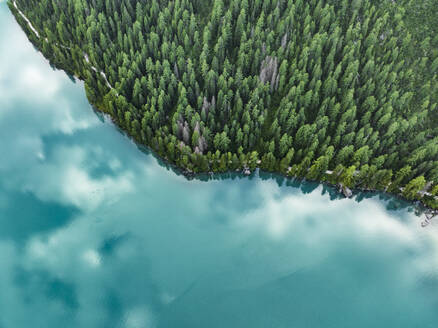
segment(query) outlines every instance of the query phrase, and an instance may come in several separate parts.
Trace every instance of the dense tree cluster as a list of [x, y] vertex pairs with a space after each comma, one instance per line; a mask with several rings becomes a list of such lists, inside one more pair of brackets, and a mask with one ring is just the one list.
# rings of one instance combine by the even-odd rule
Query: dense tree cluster
[[[55, 65], [84, 79], [87, 94], [91, 102], [106, 112], [138, 141], [148, 145], [164, 158], [192, 172], [221, 171], [260, 167], [265, 170], [368, 189], [388, 190], [436, 206], [434, 198], [438, 193], [438, 1], [430, 0], [191, 0], [16, 0], [16, 6], [29, 18], [39, 35], [35, 35], [20, 15], [16, 15], [29, 37]], [[12, 0], [9, 7], [17, 14]]]

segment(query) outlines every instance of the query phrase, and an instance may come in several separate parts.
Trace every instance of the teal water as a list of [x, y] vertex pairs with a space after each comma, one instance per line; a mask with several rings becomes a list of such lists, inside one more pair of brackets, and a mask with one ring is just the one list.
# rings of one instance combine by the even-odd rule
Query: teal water
[[424, 229], [419, 226], [422, 219], [405, 202], [382, 195], [358, 195], [355, 200], [340, 199], [332, 189], [310, 183], [302, 184], [264, 175], [245, 178], [224, 175], [209, 181], [202, 177], [190, 181], [162, 164], [150, 154], [141, 150], [105, 119], [95, 113], [87, 102], [81, 81], [74, 83], [62, 72], [52, 70], [47, 62], [29, 43], [3, 2], [0, 7], [0, 328], [54, 327], [199, 328], [213, 327], [274, 328], [365, 327], [436, 327], [438, 323], [438, 228], [435, 223]]

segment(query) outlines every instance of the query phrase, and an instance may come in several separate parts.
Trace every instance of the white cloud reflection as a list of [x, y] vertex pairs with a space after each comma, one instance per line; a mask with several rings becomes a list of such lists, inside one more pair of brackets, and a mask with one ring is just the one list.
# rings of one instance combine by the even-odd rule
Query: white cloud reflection
[[91, 267], [96, 267], [100, 266], [101, 262], [101, 260], [100, 256], [96, 250], [93, 250], [92, 249], [85, 251], [83, 254], [83, 260], [88, 263]]
[[[55, 134], [72, 135], [78, 131], [98, 126], [100, 122], [90, 108], [86, 100], [81, 82], [77, 88], [72, 88], [71, 82], [63, 72], [52, 70], [42, 55], [36, 52], [17, 24], [11, 24], [11, 17], [3, 4], [0, 11], [0, 26], [2, 33], [0, 40], [0, 87], [0, 145], [4, 158], [0, 163], [0, 171], [11, 178], [2, 180], [4, 185], [12, 188], [30, 191], [43, 200], [53, 200], [77, 206], [84, 209], [96, 208], [104, 199], [115, 199], [118, 194], [133, 190], [130, 172], [123, 172], [117, 175], [95, 178], [91, 177], [85, 166], [88, 155], [94, 150], [71, 145], [63, 145], [55, 146], [51, 149], [52, 157], [50, 161], [46, 161], [46, 144], [42, 139]], [[117, 158], [110, 158], [113, 169], [117, 170]]]
[[6, 10], [4, 5], [1, 6], [0, 19], [4, 22], [1, 26], [2, 30], [2, 36], [0, 39], [0, 49], [2, 49], [0, 56], [0, 91], [2, 102], [8, 102], [12, 101], [17, 97], [27, 98], [33, 101], [46, 101], [52, 99], [56, 96], [65, 80], [61, 74], [51, 74], [48, 69], [41, 65], [42, 59], [42, 54], [29, 56], [30, 53], [35, 51], [23, 32], [19, 28], [17, 24], [13, 25], [6, 23], [10, 18]]
[[155, 327], [152, 314], [148, 309], [147, 307], [140, 307], [129, 310], [126, 314], [125, 317], [125, 321], [124, 328], [151, 328]]
[[[300, 192], [284, 195], [281, 189], [272, 181], [260, 181], [259, 186], [264, 191], [260, 193], [263, 200], [264, 206], [251, 211], [244, 216], [239, 224], [246, 228], [257, 227], [274, 239], [282, 239], [299, 229], [303, 229], [307, 231], [304, 237], [309, 244], [320, 242], [324, 237], [324, 233], [329, 233], [331, 237], [339, 232], [330, 228], [330, 226], [345, 226], [345, 229], [350, 229], [350, 233], [363, 237], [378, 236], [387, 236], [410, 244], [415, 242], [414, 234], [418, 233], [419, 219], [415, 217], [407, 224], [399, 219], [400, 212], [391, 214], [383, 208], [383, 203], [375, 200], [367, 200], [360, 204], [347, 199], [343, 199], [327, 202], [327, 197], [321, 197], [322, 187], [319, 187], [310, 194], [305, 194]], [[306, 222], [318, 217], [318, 221], [313, 229], [309, 229]]]

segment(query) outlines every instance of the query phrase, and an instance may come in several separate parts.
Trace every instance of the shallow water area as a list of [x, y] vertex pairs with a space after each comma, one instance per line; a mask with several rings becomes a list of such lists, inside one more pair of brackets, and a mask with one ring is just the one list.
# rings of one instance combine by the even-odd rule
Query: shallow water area
[[64, 72], [52, 70], [48, 62], [33, 47], [14, 19], [4, 1], [0, 4], [0, 328], [40, 327], [158, 327], [237, 327], [308, 327], [312, 328], [339, 327], [436, 327], [438, 320], [438, 229], [437, 221], [423, 229], [420, 223], [424, 218], [415, 214], [413, 208], [401, 200], [379, 194], [362, 194], [351, 200], [340, 198], [332, 188], [312, 183], [300, 183], [262, 174], [248, 178], [230, 174], [206, 180], [201, 177], [189, 180], [166, 166], [146, 151], [142, 151], [110, 122], [94, 112], [88, 103], [81, 82], [74, 83]]

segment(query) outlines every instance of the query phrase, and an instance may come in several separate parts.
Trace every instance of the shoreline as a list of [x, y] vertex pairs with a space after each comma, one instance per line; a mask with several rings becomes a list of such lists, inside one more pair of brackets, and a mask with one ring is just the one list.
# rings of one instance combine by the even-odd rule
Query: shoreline
[[[87, 95], [87, 98], [90, 104], [94, 109], [108, 118], [127, 136], [140, 148], [145, 148], [160, 160], [164, 162], [173, 169], [176, 170], [188, 179], [192, 179], [204, 175], [212, 176], [224, 174], [238, 173], [244, 176], [251, 176], [257, 171], [265, 173], [278, 175], [287, 180], [296, 180], [307, 181], [327, 185], [337, 190], [337, 192], [347, 198], [351, 198], [359, 192], [364, 193], [382, 193], [405, 200], [415, 206], [421, 206], [428, 210], [434, 216], [438, 215], [438, 210], [426, 204], [422, 199], [427, 193], [423, 193], [421, 198], [412, 200], [406, 198], [400, 193], [387, 192], [388, 184], [384, 190], [363, 187], [363, 188], [357, 186], [350, 188], [339, 182], [334, 183], [324, 179], [333, 174], [330, 170], [322, 174], [322, 179], [316, 180], [311, 180], [303, 176], [288, 174], [290, 167], [286, 173], [279, 170], [271, 171], [265, 170], [260, 167], [261, 160], [259, 158], [256, 165], [248, 163], [239, 163], [236, 171], [228, 167], [224, 170], [213, 170], [203, 171], [200, 167], [196, 168], [196, 172], [171, 160], [165, 155], [160, 154], [157, 150], [130, 133], [117, 119], [106, 110], [103, 101], [104, 95], [99, 94], [100, 102], [92, 102]], [[20, 10], [15, 0], [9, 3], [13, 4], [14, 8], [20, 16], [27, 24], [28, 28], [34, 33], [38, 40], [49, 43], [48, 39], [42, 40], [42, 38], [31, 22]], [[117, 90], [113, 88], [107, 79], [105, 73], [99, 70], [91, 64], [88, 54], [84, 52], [83, 57], [85, 61], [97, 75], [103, 78], [107, 87], [111, 90], [114, 90], [118, 96]], [[54, 66], [58, 69], [62, 70], [68, 75], [83, 81], [87, 84], [86, 80], [77, 74], [71, 75], [65, 68]], [[43, 55], [52, 66], [52, 60]], [[67, 46], [55, 45], [70, 50]], [[40, 47], [36, 47], [41, 54], [42, 52]], [[216, 163], [219, 163], [219, 159], [215, 159]], [[28, 38], [30, 36], [24, 31]], [[209, 165], [213, 164], [210, 160]], [[438, 200], [436, 196], [433, 199]], [[15, 13], [11, 10], [13, 15]]]
[[[408, 204], [415, 210], [419, 210], [418, 216], [426, 216], [432, 213], [432, 219], [438, 216], [438, 210], [434, 209], [426, 204], [419, 200], [410, 200], [404, 197], [400, 194], [393, 193], [383, 190], [356, 187], [351, 189], [352, 193], [348, 198], [340, 189], [339, 184], [335, 184], [322, 180], [310, 180], [305, 177], [296, 176], [292, 176], [276, 171], [277, 172], [266, 171], [259, 167], [257, 167], [249, 173], [245, 173], [245, 169], [229, 170], [222, 172], [207, 171], [205, 172], [193, 172], [188, 170], [173, 163], [149, 146], [138, 141], [117, 123], [110, 114], [96, 107], [94, 104], [90, 103], [96, 114], [102, 116], [104, 120], [111, 122], [122, 135], [130, 139], [139, 150], [147, 155], [152, 155], [157, 160], [159, 165], [171, 170], [175, 174], [184, 176], [185, 179], [190, 180], [208, 181], [213, 180], [221, 180], [221, 176], [228, 175], [235, 175], [241, 179], [246, 178], [250, 179], [254, 177], [262, 178], [261, 175], [269, 175], [271, 179], [281, 178], [286, 185], [290, 182], [297, 182], [302, 185], [307, 183], [329, 188], [339, 195], [339, 199], [347, 199], [357, 201], [356, 198], [361, 195], [375, 194], [373, 196], [383, 195]], [[420, 221], [421, 224], [425, 221]], [[233, 177], [226, 177], [227, 179]], [[83, 81], [79, 78], [76, 79]]]

